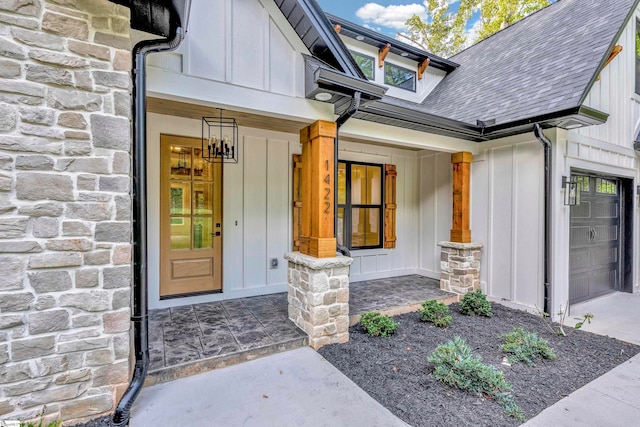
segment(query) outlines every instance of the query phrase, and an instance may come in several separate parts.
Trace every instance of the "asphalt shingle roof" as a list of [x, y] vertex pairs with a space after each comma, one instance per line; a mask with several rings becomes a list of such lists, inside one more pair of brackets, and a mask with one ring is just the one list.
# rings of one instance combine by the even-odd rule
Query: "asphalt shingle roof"
[[433, 114], [473, 124], [478, 120], [488, 120], [495, 119], [498, 124], [579, 106], [583, 96], [611, 45], [637, 0], [559, 0], [553, 4], [512, 25], [451, 58], [461, 66], [448, 75], [420, 105], [395, 99], [391, 102]]

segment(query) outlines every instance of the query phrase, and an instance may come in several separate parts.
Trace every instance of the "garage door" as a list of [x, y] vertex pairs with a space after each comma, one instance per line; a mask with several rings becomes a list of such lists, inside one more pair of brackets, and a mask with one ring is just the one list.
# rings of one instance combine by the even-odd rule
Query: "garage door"
[[581, 192], [581, 204], [571, 207], [570, 238], [570, 289], [569, 302], [574, 303], [586, 300], [616, 290], [620, 289], [620, 250], [621, 246], [620, 219], [620, 185], [618, 180], [609, 178], [581, 175], [572, 175], [572, 179], [578, 181], [578, 188]]

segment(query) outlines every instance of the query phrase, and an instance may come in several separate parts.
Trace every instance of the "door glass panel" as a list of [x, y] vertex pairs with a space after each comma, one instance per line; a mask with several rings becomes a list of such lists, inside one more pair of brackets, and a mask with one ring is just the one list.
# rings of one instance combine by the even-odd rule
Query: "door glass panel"
[[212, 164], [203, 160], [201, 154], [201, 148], [194, 148], [193, 159], [193, 172], [195, 180], [212, 180]]
[[189, 250], [191, 247], [190, 235], [191, 225], [191, 217], [172, 217], [171, 220], [170, 232], [171, 248], [173, 250], [179, 250], [184, 249]]
[[170, 191], [170, 215], [189, 215], [191, 212], [191, 184], [188, 182], [171, 182]]
[[171, 146], [171, 179], [191, 179], [191, 154], [192, 150], [190, 147], [178, 146]]
[[193, 196], [194, 200], [194, 214], [199, 215], [211, 215], [213, 207], [212, 198], [212, 184], [208, 183], [194, 182], [193, 186], [194, 188], [194, 192]]
[[206, 249], [212, 247], [212, 236], [213, 230], [211, 217], [194, 217], [193, 234], [193, 249]]
[[338, 163], [338, 204], [346, 204], [346, 164], [342, 163]]
[[337, 219], [338, 228], [337, 229], [337, 234], [336, 238], [339, 245], [344, 245], [344, 233], [345, 223], [344, 219], [345, 213], [345, 208], [341, 207], [343, 208], [338, 208]]
[[352, 247], [373, 246], [379, 245], [380, 208], [352, 208]]

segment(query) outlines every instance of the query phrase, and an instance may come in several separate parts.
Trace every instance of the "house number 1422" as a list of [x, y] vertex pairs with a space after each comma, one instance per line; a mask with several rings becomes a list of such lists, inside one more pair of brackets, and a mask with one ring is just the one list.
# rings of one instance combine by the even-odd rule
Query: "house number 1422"
[[[325, 207], [324, 211], [325, 215], [330, 213], [331, 205], [331, 186], [330, 188], [331, 182], [331, 178], [330, 173], [327, 173], [326, 177], [322, 180], [328, 185], [324, 188], [325, 193], [324, 198], [325, 202], [324, 203]], [[325, 160], [325, 163], [326, 171], [329, 172], [329, 160]]]

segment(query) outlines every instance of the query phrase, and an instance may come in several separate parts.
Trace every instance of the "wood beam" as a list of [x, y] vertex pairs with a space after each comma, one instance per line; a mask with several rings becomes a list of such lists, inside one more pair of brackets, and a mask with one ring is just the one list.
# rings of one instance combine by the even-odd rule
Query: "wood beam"
[[431, 59], [427, 58], [421, 62], [418, 66], [418, 80], [421, 80], [423, 77], [423, 75], [430, 63], [430, 60]]
[[336, 257], [336, 241], [334, 233], [334, 199], [333, 195], [334, 187], [334, 145], [337, 132], [336, 122], [317, 121], [300, 131], [300, 140], [302, 144], [302, 174], [301, 213], [300, 252], [318, 258]]
[[384, 61], [389, 52], [391, 47], [391, 43], [387, 43], [385, 46], [379, 49], [378, 64], [379, 68], [382, 68], [384, 64]]
[[[602, 68], [603, 69], [607, 67], [623, 49], [624, 48], [620, 45], [615, 45], [612, 50], [608, 58], [605, 62]], [[596, 81], [600, 81], [600, 74], [596, 77]]]
[[453, 197], [453, 213], [452, 228], [450, 234], [450, 241], [458, 243], [467, 243], [471, 242], [471, 230], [469, 229], [470, 219], [470, 166], [472, 159], [472, 154], [469, 152], [461, 152], [452, 154], [451, 159], [453, 167], [453, 181], [452, 185]]

